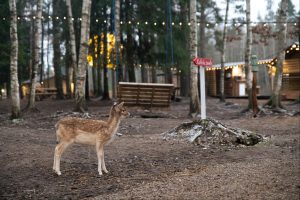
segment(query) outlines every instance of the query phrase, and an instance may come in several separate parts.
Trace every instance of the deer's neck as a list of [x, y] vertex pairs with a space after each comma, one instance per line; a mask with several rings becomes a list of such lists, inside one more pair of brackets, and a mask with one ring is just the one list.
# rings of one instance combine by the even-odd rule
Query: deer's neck
[[118, 127], [120, 122], [120, 118], [121, 118], [119, 115], [115, 114], [110, 114], [109, 118], [107, 122], [109, 127]]

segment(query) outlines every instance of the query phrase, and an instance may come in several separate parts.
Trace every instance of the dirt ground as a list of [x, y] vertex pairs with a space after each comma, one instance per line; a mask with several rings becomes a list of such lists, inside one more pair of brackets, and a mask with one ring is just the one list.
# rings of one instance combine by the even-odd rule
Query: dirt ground
[[[64, 115], [75, 115], [72, 111], [74, 105], [72, 100], [45, 100], [36, 102], [37, 108], [41, 111], [32, 114], [24, 113], [22, 120], [13, 122], [9, 120], [10, 105], [8, 100], [0, 100], [0, 199], [128, 199], [248, 199], [269, 199], [296, 200], [300, 199], [300, 117], [280, 114], [264, 115], [253, 119], [250, 114], [240, 114], [246, 103], [246, 99], [228, 99], [226, 104], [220, 103], [217, 99], [209, 98], [208, 103], [207, 116], [216, 119], [229, 126], [243, 128], [263, 135], [267, 140], [254, 146], [246, 146], [222, 148], [203, 148], [185, 141], [163, 140], [162, 133], [182, 123], [192, 121], [188, 116], [189, 104], [188, 99], [184, 99], [180, 102], [173, 102], [170, 109], [153, 109], [152, 112], [160, 118], [143, 118], [150, 115], [148, 111], [138, 108], [128, 108], [132, 115], [121, 122], [119, 131], [122, 135], [118, 136], [112, 143], [105, 148], [105, 155], [106, 163], [109, 173], [99, 177], [97, 170], [96, 154], [94, 148], [76, 144], [69, 148], [63, 156], [61, 164], [62, 175], [58, 176], [52, 171], [53, 155], [56, 142], [54, 130], [54, 124]], [[89, 114], [93, 118], [106, 120], [112, 101], [91, 100], [89, 104]], [[293, 105], [288, 101], [284, 103], [289, 111], [299, 111], [299, 104]], [[266, 100], [259, 100], [260, 106]], [[23, 107], [27, 102], [22, 102]]]

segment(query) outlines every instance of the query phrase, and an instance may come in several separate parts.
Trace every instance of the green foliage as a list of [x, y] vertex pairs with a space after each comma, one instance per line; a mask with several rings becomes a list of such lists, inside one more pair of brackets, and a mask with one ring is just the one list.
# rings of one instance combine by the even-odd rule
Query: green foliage
[[[0, 55], [0, 88], [2, 88], [4, 83], [8, 83], [9, 81], [10, 60], [10, 30], [9, 15], [10, 17], [9, 11], [9, 7], [8, 0], [3, 0], [5, 1], [0, 1], [0, 11], [1, 15], [0, 24], [1, 28], [0, 31], [0, 50], [1, 48]], [[5, 18], [5, 20], [2, 19]]]

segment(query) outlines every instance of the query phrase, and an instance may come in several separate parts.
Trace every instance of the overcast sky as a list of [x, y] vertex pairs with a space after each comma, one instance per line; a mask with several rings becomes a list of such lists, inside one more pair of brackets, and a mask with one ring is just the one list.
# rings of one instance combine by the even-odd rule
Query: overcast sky
[[[265, 14], [266, 14], [265, 10], [267, 5], [266, 0], [250, 0], [251, 2], [251, 11], [252, 9], [251, 18], [253, 20], [257, 20], [258, 12], [264, 19]], [[275, 13], [276, 13], [280, 0], [273, 0], [273, 6], [272, 8]], [[299, 0], [291, 0], [291, 1], [294, 5], [297, 12], [299, 11]]]
[[[256, 21], [259, 13], [263, 19], [266, 14], [266, 7], [267, 5], [266, 0], [250, 0], [251, 4], [251, 20], [255, 22]], [[223, 8], [222, 10], [223, 12], [223, 16], [225, 13], [225, 0], [216, 0], [217, 3], [219, 7]], [[277, 10], [280, 0], [273, 0], [273, 4], [272, 8], [275, 14]], [[296, 11], [299, 12], [299, 0], [292, 0], [290, 1], [294, 4], [295, 8]], [[230, 7], [230, 8], [229, 12], [232, 13], [234, 12], [234, 7]], [[229, 18], [231, 18], [235, 17], [235, 15], [230, 13]]]

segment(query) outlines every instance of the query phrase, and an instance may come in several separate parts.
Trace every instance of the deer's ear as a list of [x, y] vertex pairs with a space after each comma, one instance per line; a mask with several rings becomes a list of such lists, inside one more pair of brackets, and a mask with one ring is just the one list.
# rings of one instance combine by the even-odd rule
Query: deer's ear
[[122, 102], [118, 104], [118, 107], [123, 107], [124, 103], [125, 102]]

